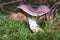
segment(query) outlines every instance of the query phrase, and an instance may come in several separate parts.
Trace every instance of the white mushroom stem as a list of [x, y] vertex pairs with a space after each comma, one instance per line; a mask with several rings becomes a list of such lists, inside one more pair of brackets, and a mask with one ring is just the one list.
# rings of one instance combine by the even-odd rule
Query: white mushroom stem
[[30, 28], [33, 32], [38, 32], [40, 29], [41, 31], [41, 29], [37, 23], [36, 20], [33, 19], [28, 17], [28, 20]]

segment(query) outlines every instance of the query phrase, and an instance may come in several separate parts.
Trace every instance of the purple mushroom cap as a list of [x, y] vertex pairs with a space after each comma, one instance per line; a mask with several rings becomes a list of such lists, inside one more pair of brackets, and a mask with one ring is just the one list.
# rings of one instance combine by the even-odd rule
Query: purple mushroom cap
[[49, 7], [45, 5], [40, 5], [42, 6], [39, 6], [36, 12], [40, 15], [43, 15], [49, 12], [50, 12], [50, 11]]
[[39, 6], [35, 11], [31, 6], [30, 6], [23, 4], [20, 5], [16, 8], [20, 8], [21, 9], [30, 15], [35, 16], [40, 16], [45, 14], [49, 12], [50, 10], [48, 6], [44, 5]]

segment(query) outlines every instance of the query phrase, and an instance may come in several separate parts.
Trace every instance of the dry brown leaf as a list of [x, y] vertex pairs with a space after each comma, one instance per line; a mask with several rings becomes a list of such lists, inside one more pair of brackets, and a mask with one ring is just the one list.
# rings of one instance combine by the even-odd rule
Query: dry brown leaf
[[22, 21], [27, 20], [26, 16], [23, 14], [19, 12], [17, 13], [10, 13], [9, 18], [12, 18], [18, 20], [24, 20]]

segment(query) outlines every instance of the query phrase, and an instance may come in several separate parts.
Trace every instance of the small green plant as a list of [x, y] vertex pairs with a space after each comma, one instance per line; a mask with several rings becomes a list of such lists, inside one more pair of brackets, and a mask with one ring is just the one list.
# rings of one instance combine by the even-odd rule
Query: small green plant
[[24, 21], [25, 22], [14, 20], [16, 19], [12, 19], [2, 18], [0, 16], [0, 40], [60, 40], [60, 30], [59, 32], [60, 29], [56, 29], [56, 31], [51, 23], [51, 25], [47, 25], [49, 23], [46, 23], [46, 25], [44, 28], [45, 32], [42, 32], [40, 31], [36, 33], [32, 33], [30, 29], [29, 28], [28, 22]]

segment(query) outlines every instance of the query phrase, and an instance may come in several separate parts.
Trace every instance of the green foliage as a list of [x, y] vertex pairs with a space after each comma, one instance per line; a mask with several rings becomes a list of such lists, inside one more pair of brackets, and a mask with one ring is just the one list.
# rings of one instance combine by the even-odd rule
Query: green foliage
[[0, 40], [60, 40], [60, 30], [59, 32], [60, 29], [55, 30], [52, 24], [50, 25], [49, 26], [47, 22], [45, 25], [46, 25], [44, 28], [45, 32], [42, 32], [40, 31], [36, 33], [32, 33], [30, 29], [29, 28], [28, 22], [24, 21], [25, 22], [14, 20], [16, 19], [12, 19], [2, 18], [0, 16]]
[[[54, 24], [49, 24], [51, 23], [44, 21], [46, 20], [41, 19], [43, 20], [38, 21], [38, 23], [44, 31], [45, 32], [40, 31], [36, 33], [32, 33], [30, 29], [29, 28], [28, 22], [27, 21], [23, 21], [22, 23], [22, 21], [18, 21], [14, 19], [1, 18], [0, 16], [0, 40], [60, 40], [60, 29], [54, 29], [55, 25], [56, 24], [60, 23], [57, 19], [59, 18], [57, 17], [59, 17], [60, 20], [60, 16], [59, 16], [57, 16], [54, 20]], [[18, 3], [14, 4], [13, 6], [13, 4], [4, 6], [4, 10], [5, 9], [9, 11], [12, 11], [17, 7]], [[4, 2], [2, 1], [4, 0], [0, 0], [0, 3]], [[60, 13], [60, 9], [59, 11], [56, 12]], [[59, 23], [56, 22], [57, 20], [58, 22]], [[46, 1], [46, 3], [47, 3], [47, 2]], [[5, 12], [4, 11], [4, 13], [5, 13]], [[3, 13], [2, 12], [2, 14], [3, 14]], [[60, 15], [60, 14], [59, 13], [59, 15]]]
[[4, 0], [0, 0], [0, 3], [4, 2], [2, 1]]

